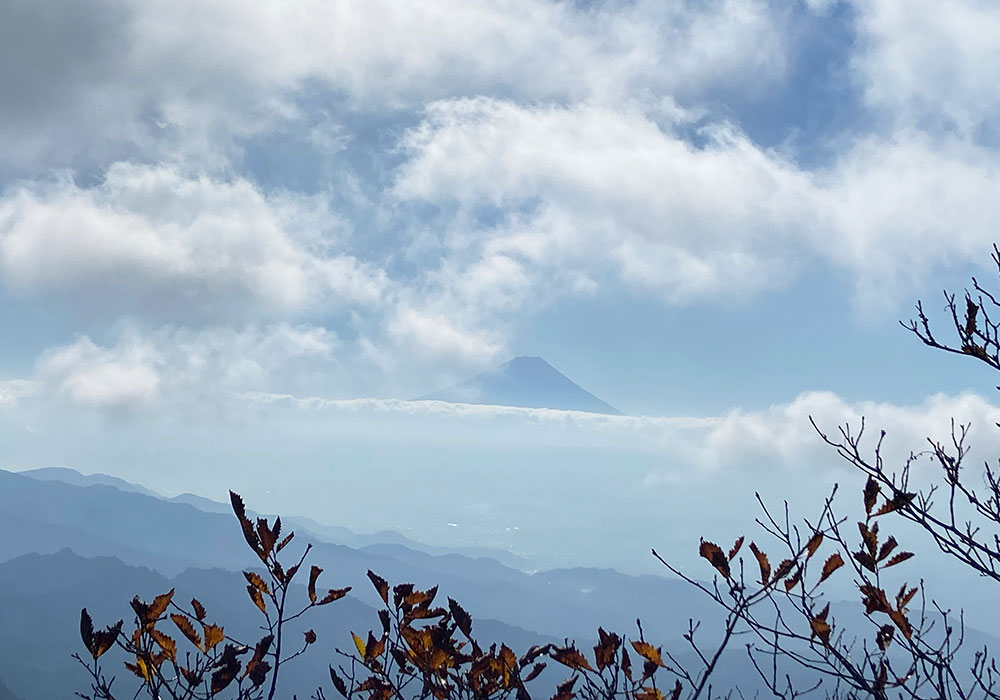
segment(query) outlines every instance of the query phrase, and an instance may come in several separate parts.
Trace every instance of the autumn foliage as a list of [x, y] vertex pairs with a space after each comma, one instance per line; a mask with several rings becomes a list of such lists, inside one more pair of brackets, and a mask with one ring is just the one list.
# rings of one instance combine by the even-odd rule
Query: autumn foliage
[[[301, 654], [317, 639], [310, 629], [291, 652], [287, 651], [293, 640], [284, 639], [286, 624], [314, 608], [329, 604], [346, 596], [350, 588], [330, 589], [320, 597], [316, 588], [321, 569], [314, 566], [309, 571], [308, 598], [292, 611], [288, 593], [311, 548], [307, 545], [294, 564], [283, 565], [278, 556], [293, 540], [294, 532], [283, 536], [280, 517], [272, 523], [261, 517], [254, 523], [247, 517], [243, 500], [231, 492], [231, 503], [246, 541], [265, 567], [266, 578], [253, 571], [244, 571], [247, 595], [264, 620], [265, 635], [250, 644], [229, 637], [222, 626], [208, 622], [208, 610], [195, 598], [186, 607], [174, 600], [174, 590], [156, 596], [149, 604], [136, 597], [130, 602], [134, 617], [132, 631], [126, 632], [122, 620], [103, 630], [96, 631], [86, 608], [81, 613], [81, 637], [91, 659], [78, 657], [91, 674], [91, 693], [79, 693], [82, 697], [109, 700], [114, 697], [111, 680], [104, 675], [98, 660], [116, 644], [131, 660], [125, 662], [125, 668], [139, 679], [141, 689], [151, 698], [169, 697], [196, 700], [219, 697], [227, 689], [234, 698], [246, 699], [276, 696], [280, 665]], [[182, 650], [179, 639], [188, 645]]]

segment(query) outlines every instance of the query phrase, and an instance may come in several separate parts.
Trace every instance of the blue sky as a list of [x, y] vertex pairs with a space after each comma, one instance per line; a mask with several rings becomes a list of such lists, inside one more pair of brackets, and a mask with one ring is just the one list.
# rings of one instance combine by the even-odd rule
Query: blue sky
[[[799, 0], [470, 1], [456, 2], [162, 0], [26, 3], [0, 0], [0, 322], [0, 419], [6, 432], [0, 462], [16, 468], [60, 464], [121, 474], [170, 491], [199, 490], [195, 477], [177, 466], [203, 433], [219, 435], [215, 490], [240, 478], [240, 467], [287, 446], [291, 430], [354, 441], [340, 464], [366, 459], [387, 434], [399, 442], [391, 458], [429, 469], [446, 449], [463, 453], [440, 467], [440, 479], [471, 459], [504, 463], [498, 445], [522, 439], [537, 452], [517, 458], [541, 465], [553, 451], [591, 443], [636, 463], [635, 483], [667, 483], [680, 473], [715, 474], [723, 462], [773, 464], [775, 482], [812, 454], [809, 412], [837, 421], [872, 413], [900, 426], [902, 446], [943, 415], [991, 412], [993, 379], [982, 368], [925, 350], [896, 324], [920, 297], [937, 310], [942, 287], [960, 288], [971, 273], [987, 278], [1000, 210], [997, 118], [1000, 113], [1000, 9], [986, 0]], [[422, 395], [520, 354], [540, 355], [586, 388], [640, 420], [600, 425], [585, 417], [446, 412], [391, 401]], [[313, 449], [297, 456], [315, 472], [331, 444], [309, 441]]]

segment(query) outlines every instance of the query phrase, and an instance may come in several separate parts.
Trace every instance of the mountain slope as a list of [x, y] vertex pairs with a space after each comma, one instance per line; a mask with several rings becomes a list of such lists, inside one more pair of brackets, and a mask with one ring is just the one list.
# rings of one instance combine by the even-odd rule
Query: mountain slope
[[495, 369], [480, 374], [445, 389], [421, 397], [416, 400], [436, 400], [457, 403], [482, 404], [581, 411], [585, 412], [621, 415], [621, 412], [576, 384], [540, 357], [517, 357]]
[[[593, 570], [568, 570], [530, 575], [488, 559], [475, 559], [455, 554], [436, 556], [397, 545], [382, 545], [359, 550], [299, 535], [295, 542], [312, 542], [310, 561], [331, 573], [331, 585], [352, 585], [363, 603], [374, 604], [377, 600], [365, 573], [369, 568], [392, 582], [409, 581], [426, 588], [440, 583], [442, 592], [459, 600], [476, 617], [497, 619], [520, 628], [557, 637], [591, 638], [598, 625], [621, 630], [630, 629], [640, 613], [650, 634], [678, 630], [690, 616], [705, 617], [707, 625], [719, 615], [698, 592], [680, 581], [652, 576], [634, 577], [611, 571], [601, 572], [601, 587], [595, 586]], [[55, 481], [40, 481], [0, 470], [0, 515], [9, 531], [19, 535], [0, 539], [0, 561], [31, 552], [54, 553], [68, 547], [85, 556], [114, 556], [128, 564], [149, 567], [173, 576], [188, 567], [238, 569], [254, 566], [255, 558], [243, 541], [233, 516], [201, 512], [190, 505], [171, 502], [102, 485], [79, 487]], [[665, 607], [664, 599], [677, 603]]]
[[[440, 547], [417, 542], [395, 531], [387, 530], [368, 534], [356, 533], [345, 527], [333, 525], [325, 525], [308, 518], [295, 516], [287, 516], [282, 518], [286, 525], [290, 525], [301, 534], [329, 543], [345, 545], [357, 549], [382, 545], [401, 545], [407, 549], [421, 551], [430, 554], [459, 554], [469, 558], [486, 558], [495, 559], [506, 566], [524, 571], [537, 568], [532, 562], [520, 556], [502, 549], [486, 547]], [[96, 486], [110, 486], [122, 492], [146, 495], [171, 503], [186, 504], [206, 513], [224, 515], [228, 520], [232, 515], [231, 505], [193, 494], [185, 493], [169, 498], [160, 495], [141, 485], [104, 474], [84, 474], [72, 469], [59, 467], [28, 470], [13, 473], [42, 481], [52, 481], [79, 487]], [[276, 514], [263, 514], [249, 511], [254, 518], [263, 515], [272, 517]], [[66, 541], [62, 545], [71, 546], [72, 542]], [[0, 561], [4, 558], [0, 546]], [[91, 550], [76, 550], [86, 554]]]
[[84, 474], [76, 470], [64, 467], [44, 467], [17, 472], [23, 475], [40, 480], [49, 481], [58, 481], [77, 486], [88, 486], [99, 485], [110, 486], [125, 492], [133, 492], [153, 496], [159, 495], [140, 485], [109, 475], [100, 473]]
[[20, 700], [4, 683], [1, 679], [0, 682], [0, 700]]

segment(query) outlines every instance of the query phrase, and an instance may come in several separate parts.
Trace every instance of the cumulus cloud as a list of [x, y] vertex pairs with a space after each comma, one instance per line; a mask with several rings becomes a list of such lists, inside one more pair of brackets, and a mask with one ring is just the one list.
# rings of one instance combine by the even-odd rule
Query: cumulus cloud
[[449, 95], [500, 92], [526, 100], [622, 99], [637, 91], [666, 96], [678, 90], [698, 94], [719, 81], [739, 88], [782, 75], [786, 60], [780, 20], [762, 0], [721, 0], [705, 3], [683, 0], [596, 4], [589, 7], [538, 0], [475, 1], [447, 7], [431, 2], [395, 3], [384, 0], [354, 0], [333, 5], [319, 0], [266, 0], [257, 3], [144, 0], [127, 5], [101, 0], [83, 11], [70, 1], [42, 5], [5, 0], [0, 6], [5, 21], [0, 40], [0, 84], [7, 99], [0, 111], [0, 132], [9, 145], [0, 161], [16, 169], [33, 171], [41, 165], [97, 164], [142, 152], [218, 165], [234, 154], [239, 140], [303, 113], [296, 97], [317, 83], [343, 96], [354, 109], [408, 108]]
[[[805, 0], [794, 4], [759, 0], [471, 0], [461, 3], [379, 0], [134, 0], [0, 2], [0, 282], [13, 319], [39, 319], [37, 332], [10, 344], [19, 359], [38, 355], [33, 375], [0, 381], [4, 463], [57, 463], [118, 473], [166, 490], [243, 488], [260, 503], [384, 528], [388, 511], [434, 539], [446, 489], [477, 501], [454, 517], [477, 522], [479, 540], [497, 543], [498, 522], [520, 526], [562, 563], [579, 564], [564, 549], [586, 529], [590, 557], [606, 566], [636, 531], [682, 535], [711, 499], [733, 505], [764, 483], [800, 494], [844, 475], [807, 420], [830, 430], [866, 415], [871, 437], [886, 427], [888, 456], [898, 464], [928, 436], [946, 438], [952, 416], [973, 422], [973, 444], [997, 453], [1000, 410], [976, 394], [937, 395], [915, 405], [852, 402], [818, 391], [771, 407], [705, 416], [610, 416], [539, 409], [331, 397], [420, 395], [504, 358], [513, 339], [532, 338], [531, 317], [569, 296], [641, 296], [672, 305], [726, 303], [784, 286], [814, 263], [844, 271], [862, 307], [907, 300], [943, 267], [985, 261], [1000, 213], [1000, 168], [995, 157], [1000, 12], [987, 0]], [[831, 105], [800, 105], [845, 98], [814, 150], [832, 153], [817, 166], [798, 156], [796, 130]], [[819, 74], [854, 85], [858, 92], [815, 86]], [[385, 494], [382, 512], [358, 492]], [[737, 511], [711, 514], [715, 527]]]
[[[509, 273], [486, 300], [477, 297], [476, 309], [507, 309], [511, 301], [547, 290], [577, 291], [573, 281], [614, 278], [674, 303], [750, 294], [787, 283], [805, 260], [818, 258], [853, 271], [860, 306], [894, 306], [921, 286], [928, 275], [945, 265], [984, 261], [1000, 211], [994, 193], [1000, 185], [1000, 169], [990, 154], [957, 138], [943, 141], [912, 130], [858, 140], [825, 170], [806, 171], [779, 152], [761, 148], [731, 124], [704, 127], [704, 145], [696, 147], [672, 125], [660, 125], [642, 113], [593, 106], [531, 107], [483, 98], [436, 103], [404, 140], [412, 158], [399, 169], [395, 190], [397, 197], [458, 206], [459, 214], [440, 243], [449, 253], [449, 264], [431, 278], [449, 299], [472, 296], [471, 282], [502, 261]], [[470, 221], [482, 206], [508, 212], [498, 225], [476, 226]]]
[[422, 312], [412, 308], [401, 308], [388, 323], [388, 333], [401, 347], [409, 346], [433, 356], [444, 356], [475, 363], [493, 358], [503, 346], [497, 339], [487, 332], [479, 330], [470, 331], [456, 326], [455, 322], [446, 315]]
[[855, 435], [862, 427], [862, 418], [868, 436], [864, 443], [868, 449], [873, 449], [882, 429], [887, 433], [884, 455], [887, 463], [901, 466], [912, 452], [922, 452], [928, 448], [927, 438], [949, 443], [952, 421], [972, 426], [971, 437], [977, 453], [990, 454], [1000, 448], [1000, 433], [994, 428], [1000, 417], [1000, 407], [976, 394], [934, 395], [917, 404], [905, 405], [873, 401], [851, 403], [831, 392], [806, 392], [789, 403], [777, 405], [761, 411], [735, 411], [720, 418], [710, 429], [700, 452], [706, 467], [723, 470], [735, 468], [742, 463], [758, 463], [776, 458], [787, 467], [812, 471], [817, 465], [844, 466], [843, 461], [831, 459], [832, 453], [821, 441], [810, 423], [811, 418], [818, 428], [835, 441], [840, 438], [839, 429], [848, 424]]
[[37, 390], [37, 384], [33, 381], [21, 379], [0, 381], [0, 406], [12, 406], [18, 403], [20, 399], [30, 396]]
[[213, 328], [195, 331], [167, 327], [152, 333], [143, 333], [135, 329], [124, 332], [114, 344], [101, 346], [86, 335], [67, 345], [50, 349], [39, 359], [37, 369], [39, 382], [56, 398], [87, 407], [128, 409], [167, 405], [184, 408], [222, 406], [233, 392], [285, 385], [297, 386], [317, 361], [321, 366], [329, 365], [338, 346], [337, 336], [324, 328], [279, 324], [240, 330]]
[[[315, 0], [290, 4], [268, 0], [249, 10], [238, 2], [199, 3], [150, 1], [139, 5], [139, 16], [156, 15], [158, 26], [141, 26], [152, 46], [146, 49], [171, 55], [197, 47], [214, 67], [249, 73], [261, 82], [288, 85], [309, 76], [321, 77], [360, 101], [420, 101], [447, 93], [495, 90], [498, 84], [531, 98], [578, 97], [604, 93], [616, 98], [639, 81], [690, 86], [716, 79], [733, 80], [733, 72], [778, 72], [783, 68], [782, 45], [776, 19], [765, 3], [754, 0], [726, 0], [704, 4], [682, 1], [596, 4], [588, 8], [533, 0], [473, 1], [453, 8], [420, 1], [403, 7], [383, 0], [344, 3], [335, 7]], [[653, 70], [662, 65], [672, 66], [669, 71]], [[669, 36], [655, 28], [670, 27]], [[174, 32], [179, 25], [189, 31]]]
[[163, 362], [162, 356], [151, 346], [140, 343], [129, 343], [123, 347], [110, 350], [98, 347], [88, 338], [82, 338], [71, 345], [50, 351], [41, 361], [41, 372], [55, 380], [60, 392], [76, 403], [99, 406], [123, 406], [147, 401], [155, 397], [160, 388], [161, 380], [159, 369]]
[[522, 287], [557, 270], [598, 275], [609, 265], [626, 282], [679, 302], [698, 296], [737, 295], [776, 283], [797, 253], [798, 228], [814, 206], [811, 180], [777, 155], [759, 149], [734, 128], [721, 126], [705, 132], [710, 142], [701, 149], [640, 113], [593, 106], [531, 108], [497, 100], [479, 99], [438, 102], [405, 141], [413, 158], [400, 169], [395, 191], [399, 197], [443, 202], [456, 201], [468, 208], [485, 205], [507, 208], [528, 207], [528, 212], [491, 229], [463, 232], [461, 221], [449, 244], [461, 252], [482, 243], [466, 274], [508, 255], [507, 266], [524, 265], [534, 273], [514, 278]]
[[952, 266], [972, 264], [980, 267], [990, 264], [988, 253], [996, 236], [996, 222], [1000, 216], [1000, 202], [995, 195], [1000, 184], [1000, 163], [988, 152], [959, 139], [938, 140], [908, 129], [887, 139], [865, 138], [844, 154], [834, 168], [818, 176], [818, 214], [828, 216], [831, 234], [817, 241], [817, 248], [824, 257], [853, 271], [861, 300], [866, 304], [894, 308], [901, 299], [913, 293], [935, 273]]
[[933, 0], [864, 0], [854, 3], [862, 49], [853, 58], [869, 103], [903, 125], [955, 128], [966, 134], [974, 135], [975, 130], [994, 121], [1000, 107], [1000, 95], [995, 87], [1000, 79], [1000, 7], [987, 0], [958, 0], [944, 4]]
[[[204, 176], [190, 177], [171, 167], [118, 163], [111, 167], [99, 187], [82, 188], [64, 179], [45, 185], [25, 185], [5, 193], [0, 200], [0, 273], [8, 285], [25, 294], [55, 294], [70, 306], [82, 306], [89, 312], [106, 316], [137, 312], [171, 320], [204, 320], [223, 316], [292, 314], [322, 305], [377, 302], [387, 283], [384, 272], [351, 256], [312, 249], [313, 232], [304, 230], [316, 221], [309, 197], [268, 196], [244, 179], [219, 180]], [[328, 247], [335, 247], [335, 219], [327, 220]]]

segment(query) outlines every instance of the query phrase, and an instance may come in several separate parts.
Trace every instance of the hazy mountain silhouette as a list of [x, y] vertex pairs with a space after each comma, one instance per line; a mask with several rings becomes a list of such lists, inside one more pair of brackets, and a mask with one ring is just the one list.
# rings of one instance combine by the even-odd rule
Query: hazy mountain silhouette
[[[656, 576], [629, 576], [611, 570], [575, 569], [529, 574], [486, 558], [472, 558], [456, 554], [434, 555], [394, 544], [371, 545], [361, 549], [325, 542], [301, 532], [296, 539], [314, 544], [309, 560], [331, 573], [330, 585], [353, 585], [361, 601], [373, 605], [377, 599], [364, 573], [370, 568], [393, 582], [410, 581], [425, 588], [439, 583], [442, 591], [462, 602], [475, 617], [495, 619], [535, 633], [589, 639], [598, 625], [628, 631], [640, 611], [649, 634], [674, 632], [683, 626], [689, 616], [704, 617], [707, 624], [719, 614], [697, 590], [680, 581]], [[113, 556], [130, 565], [150, 567], [173, 576], [190, 567], [203, 568], [220, 567], [231, 571], [260, 564], [243, 541], [233, 515], [207, 513], [193, 507], [103, 485], [80, 487], [56, 481], [42, 481], [0, 470], [0, 514], [8, 531], [19, 535], [0, 539], [0, 561], [33, 552], [54, 553], [68, 547], [85, 556]], [[607, 597], [594, 595], [598, 587], [595, 577], [601, 579], [600, 591], [615, 592]]]
[[576, 384], [540, 357], [519, 356], [494, 369], [475, 376], [444, 389], [418, 398], [417, 400], [433, 400], [461, 403], [569, 410], [617, 415], [621, 412]]
[[[413, 550], [433, 555], [455, 554], [466, 558], [495, 560], [505, 566], [524, 571], [537, 568], [530, 560], [506, 550], [489, 547], [466, 546], [444, 547], [431, 545], [413, 540], [394, 530], [383, 530], [372, 533], [357, 533], [344, 526], [323, 524], [304, 516], [282, 515], [283, 522], [309, 537], [330, 543], [341, 544], [358, 549], [397, 545], [408, 550]], [[208, 513], [219, 513], [229, 516], [232, 512], [230, 504], [216, 501], [189, 493], [185, 493], [165, 500], [176, 503], [185, 503]], [[276, 514], [262, 514], [249, 510], [250, 514], [255, 517], [262, 515], [272, 517]]]
[[51, 481], [57, 481], [78, 486], [85, 486], [100, 485], [111, 486], [121, 491], [140, 493], [152, 496], [158, 496], [155, 492], [143, 486], [109, 475], [101, 473], [85, 474], [73, 469], [65, 467], [46, 467], [22, 471], [17, 473], [40, 480]]
[[204, 513], [189, 505], [169, 502], [147, 495], [102, 484], [82, 486], [51, 480], [46, 481], [0, 470], [0, 514], [10, 532], [17, 533], [17, 537], [0, 537], [0, 561], [33, 552], [51, 554], [67, 547], [84, 556], [114, 556], [130, 564], [152, 567], [169, 576], [190, 566], [240, 568], [253, 562], [253, 554], [242, 547], [234, 547], [232, 516]]
[[[524, 571], [537, 568], [532, 562], [516, 554], [498, 548], [469, 546], [461, 547], [440, 547], [417, 542], [395, 531], [385, 530], [370, 534], [356, 533], [346, 527], [335, 525], [326, 525], [306, 517], [287, 515], [282, 517], [283, 521], [301, 534], [326, 542], [345, 545], [357, 549], [386, 544], [397, 545], [434, 555], [458, 554], [475, 559], [495, 559], [506, 566]], [[21, 476], [27, 476], [37, 480], [58, 482], [76, 486], [109, 486], [123, 492], [142, 494], [172, 503], [186, 504], [206, 513], [225, 515], [227, 519], [233, 515], [229, 502], [224, 503], [186, 492], [169, 499], [141, 485], [104, 474], [83, 474], [71, 468], [58, 467], [28, 470], [15, 473]], [[254, 517], [265, 515], [271, 517], [275, 514], [259, 514], [251, 509], [249, 513]], [[76, 549], [86, 555], [92, 552], [88, 549]], [[3, 561], [3, 548], [0, 546], [0, 561]], [[101, 553], [122, 555], [118, 551]], [[66, 541], [62, 546], [72, 546], [72, 542]]]

